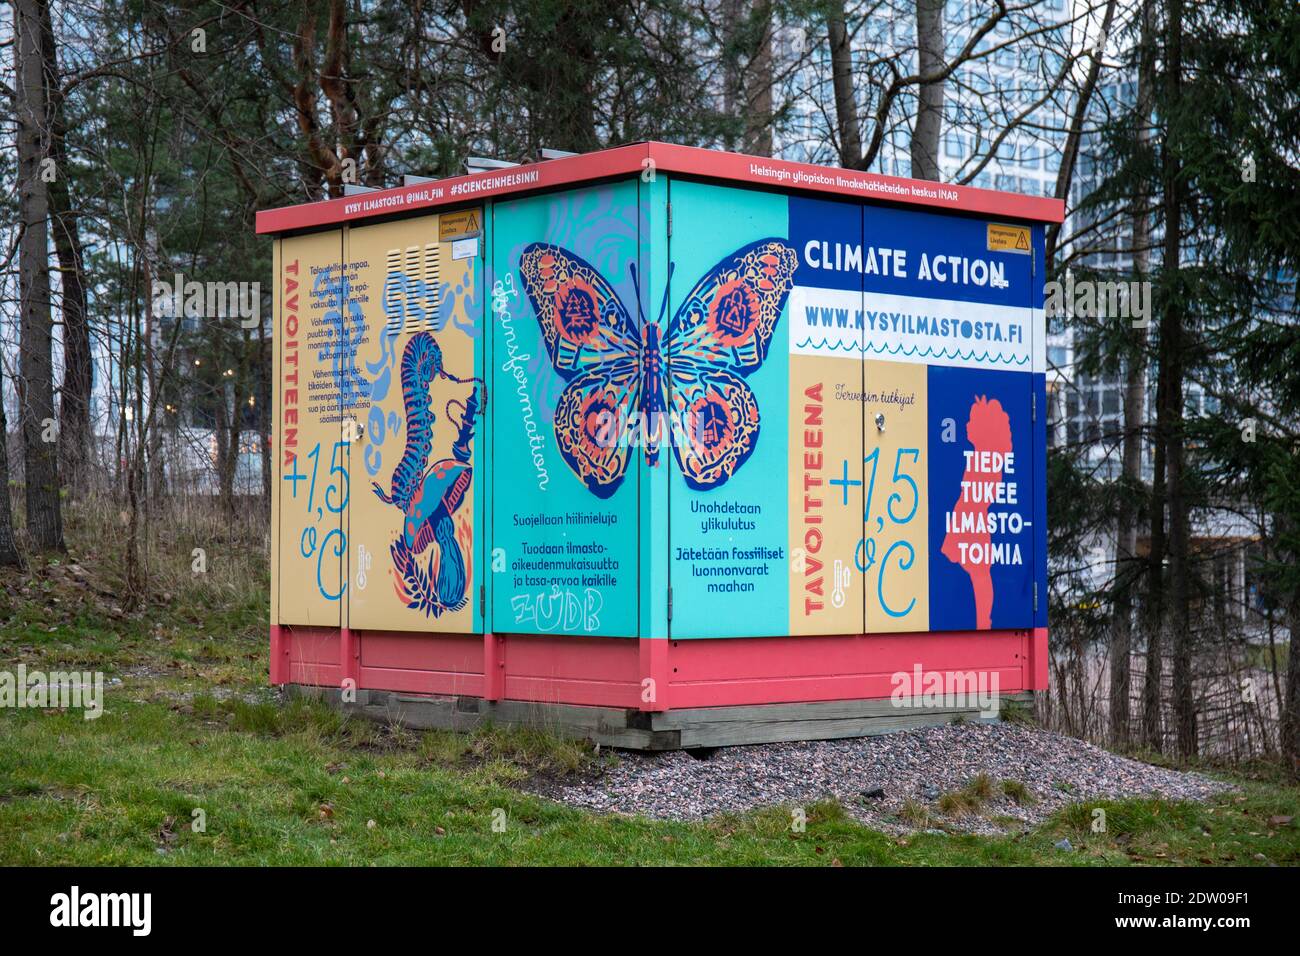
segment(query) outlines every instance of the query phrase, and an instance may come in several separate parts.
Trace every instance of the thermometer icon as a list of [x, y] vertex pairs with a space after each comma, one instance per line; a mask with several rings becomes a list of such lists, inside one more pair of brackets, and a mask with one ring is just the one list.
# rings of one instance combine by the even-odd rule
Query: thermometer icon
[[356, 583], [358, 590], [364, 590], [367, 583], [367, 571], [372, 567], [372, 555], [366, 548], [364, 544], [358, 544], [358, 571], [356, 577]]
[[845, 592], [851, 582], [851, 572], [840, 559], [834, 561], [833, 578], [833, 589], [831, 602], [834, 608], [842, 608], [845, 603]]

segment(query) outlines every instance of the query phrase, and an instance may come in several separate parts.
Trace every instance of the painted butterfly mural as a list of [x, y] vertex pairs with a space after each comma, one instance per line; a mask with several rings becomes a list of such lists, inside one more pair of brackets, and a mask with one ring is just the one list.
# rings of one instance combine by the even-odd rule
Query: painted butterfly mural
[[[657, 465], [661, 440], [668, 434], [678, 466], [688, 486], [698, 491], [721, 487], [752, 454], [759, 436], [760, 416], [756, 397], [745, 379], [763, 364], [798, 265], [797, 253], [782, 239], [769, 238], [750, 243], [723, 258], [697, 282], [666, 326], [661, 328], [667, 305], [667, 291], [657, 320], [638, 325], [604, 276], [581, 257], [555, 244], [535, 243], [522, 250], [519, 265], [526, 293], [538, 320], [552, 366], [567, 382], [557, 403], [554, 426], [558, 446], [567, 464], [595, 496], [609, 498], [623, 482], [636, 441], [627, 441], [624, 423], [651, 424], [642, 439], [648, 464]], [[636, 283], [636, 265], [628, 265]]]

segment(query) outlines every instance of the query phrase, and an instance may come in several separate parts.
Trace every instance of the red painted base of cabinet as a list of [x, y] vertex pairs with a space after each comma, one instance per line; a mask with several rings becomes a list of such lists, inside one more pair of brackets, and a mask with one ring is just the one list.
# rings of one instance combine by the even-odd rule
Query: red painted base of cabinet
[[647, 639], [491, 634], [443, 634], [371, 631], [289, 625], [271, 626], [271, 683], [340, 687], [350, 678], [362, 689], [629, 708], [646, 711], [715, 706], [889, 698], [898, 674], [961, 673], [996, 675], [999, 694], [1048, 689], [1047, 629], [966, 632], [706, 639]]

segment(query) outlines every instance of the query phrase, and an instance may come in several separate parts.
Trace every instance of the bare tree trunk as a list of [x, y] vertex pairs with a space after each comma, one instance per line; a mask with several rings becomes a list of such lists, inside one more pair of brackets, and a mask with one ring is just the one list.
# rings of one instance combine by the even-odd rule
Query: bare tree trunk
[[216, 473], [219, 504], [224, 514], [229, 514], [231, 508], [228, 493], [228, 480], [230, 456], [229, 443], [230, 427], [224, 381], [219, 379], [217, 387], [217, 399], [215, 411], [214, 433], [216, 457]]
[[1163, 735], [1161, 718], [1164, 628], [1164, 560], [1166, 552], [1165, 518], [1166, 492], [1167, 371], [1162, 353], [1158, 373], [1156, 403], [1156, 421], [1153, 440], [1153, 476], [1150, 507], [1151, 533], [1148, 559], [1146, 623], [1147, 645], [1143, 691], [1143, 734], [1147, 747], [1157, 752], [1163, 751]]
[[[155, 327], [152, 295], [154, 264], [158, 258], [156, 240], [151, 230], [144, 229], [146, 239], [145, 254], [145, 319], [142, 358], [144, 362], [148, 394], [148, 407], [152, 408], [159, 403], [161, 390], [155, 343]], [[143, 486], [147, 490], [146, 507], [151, 515], [157, 515], [162, 505], [166, 488], [161, 429], [150, 416], [139, 419], [147, 428], [140, 440], [147, 442], [147, 483]], [[146, 213], [142, 202], [142, 230], [144, 226]], [[180, 317], [176, 317], [178, 324], [182, 321]]]
[[[1191, 673], [1192, 639], [1190, 615], [1190, 593], [1189, 518], [1183, 477], [1184, 465], [1183, 391], [1184, 365], [1184, 312], [1180, 288], [1167, 300], [1161, 337], [1169, 367], [1167, 395], [1168, 482], [1169, 490], [1171, 629], [1173, 637], [1173, 700], [1179, 751], [1184, 758], [1194, 757], [1198, 752], [1197, 723]], [[1165, 235], [1162, 269], [1166, 275], [1178, 276], [1180, 268], [1184, 185], [1176, 152], [1167, 141], [1164, 156]], [[1182, 94], [1182, 0], [1171, 0], [1168, 10], [1166, 64], [1171, 103], [1177, 104]]]
[[[917, 111], [910, 145], [911, 159], [911, 174], [913, 178], [935, 181], [940, 179], [939, 150], [944, 104], [944, 83], [942, 79], [931, 82], [921, 82], [917, 89]], [[937, 75], [943, 69], [944, 49], [943, 21], [944, 0], [916, 0], [916, 30], [918, 54], [918, 74], [925, 77]]]
[[9, 487], [8, 442], [8, 428], [5, 409], [3, 381], [3, 363], [0, 363], [0, 566], [16, 566], [21, 564], [21, 558], [16, 543], [13, 526]]
[[242, 393], [236, 382], [231, 385], [233, 393], [233, 415], [226, 393], [226, 387], [223, 378], [218, 386], [217, 425], [218, 476], [220, 502], [224, 514], [232, 520], [235, 516], [234, 484], [238, 462], [240, 437], [242, 433], [240, 407]]
[[1123, 480], [1125, 487], [1121, 490], [1117, 517], [1116, 578], [1110, 653], [1110, 680], [1109, 693], [1110, 735], [1113, 745], [1122, 749], [1129, 744], [1130, 721], [1133, 592], [1138, 576], [1135, 572], [1137, 545], [1137, 510], [1132, 490], [1140, 486], [1141, 433], [1144, 409], [1145, 362], [1135, 355], [1130, 360], [1126, 370], [1123, 451]]
[[[723, 110], [728, 117], [740, 117], [738, 149], [747, 153], [771, 156], [773, 146], [773, 13], [772, 0], [720, 0], [719, 13], [723, 26], [722, 79]], [[736, 138], [729, 134], [723, 138], [727, 149], [737, 148]]]
[[140, 498], [139, 483], [142, 470], [139, 465], [139, 453], [133, 455], [127, 469], [127, 534], [125, 567], [126, 591], [124, 606], [131, 611], [142, 604], [147, 585], [147, 569], [139, 551], [142, 532], [140, 525]]
[[59, 77], [57, 50], [48, 4], [41, 3], [44, 66], [49, 97], [50, 135], [50, 157], [54, 163], [54, 177], [49, 186], [50, 214], [60, 273], [64, 373], [60, 399], [59, 466], [65, 485], [73, 491], [85, 488], [90, 445], [90, 401], [92, 385], [92, 363], [83, 247], [79, 232], [78, 216], [72, 206], [65, 141], [66, 127], [63, 98]]
[[147, 506], [154, 515], [160, 514], [169, 492], [165, 466], [162, 427], [155, 425], [148, 434], [148, 495]]
[[269, 519], [272, 493], [271, 426], [271, 394], [270, 383], [275, 370], [271, 368], [271, 346], [264, 323], [259, 325], [257, 359], [258, 373], [256, 383], [257, 424], [259, 437], [261, 468], [261, 483], [263, 495], [263, 512]]
[[[134, 409], [130, 425], [134, 440], [128, 441], [129, 457], [127, 462], [126, 485], [128, 510], [125, 607], [131, 611], [146, 601], [149, 583], [149, 452], [155, 427], [154, 416], [159, 403], [157, 393], [150, 384], [146, 403], [146, 369], [142, 366], [153, 361], [153, 350], [149, 340], [152, 334], [153, 313], [151, 248], [146, 240], [136, 246], [142, 258], [143, 314], [138, 320], [133, 314], [133, 328], [144, 329], [136, 349]], [[140, 207], [140, 230], [143, 237], [150, 236], [148, 218], [149, 210], [143, 187]], [[149, 381], [153, 381], [152, 371], [148, 370]], [[180, 329], [179, 317], [175, 329]]]
[[[1130, 707], [1132, 681], [1131, 672], [1133, 610], [1133, 590], [1138, 578], [1136, 568], [1138, 513], [1135, 505], [1137, 491], [1141, 486], [1142, 430], [1145, 418], [1146, 350], [1147, 333], [1144, 328], [1136, 330], [1132, 353], [1126, 367], [1124, 394], [1122, 457], [1122, 478], [1125, 486], [1121, 491], [1117, 518], [1116, 569], [1117, 580], [1111, 638], [1109, 699], [1110, 735], [1113, 745], [1122, 749], [1130, 743], [1131, 720]], [[1150, 3], [1143, 4], [1136, 104], [1139, 125], [1136, 133], [1140, 149], [1145, 147], [1150, 139], [1149, 116], [1152, 103], [1150, 41]], [[1150, 234], [1146, 190], [1141, 188], [1135, 199], [1136, 208], [1132, 220], [1133, 268], [1137, 280], [1143, 282], [1148, 271], [1148, 249]]]
[[[124, 607], [132, 611], [146, 600], [148, 584], [147, 446], [148, 424], [145, 415], [145, 366], [151, 355], [148, 339], [152, 329], [153, 291], [153, 251], [149, 221], [149, 179], [146, 175], [139, 187], [138, 225], [139, 237], [135, 245], [139, 270], [144, 315], [139, 317], [133, 304], [131, 329], [137, 339], [136, 347], [129, 352], [134, 356], [134, 394], [124, 399], [134, 403], [128, 432], [131, 436], [127, 444], [130, 453], [127, 465], [127, 498], [128, 510], [126, 560], [126, 592]], [[148, 398], [152, 404], [156, 397], [151, 391]]]
[[771, 0], [759, 0], [753, 7], [750, 17], [756, 32], [757, 42], [747, 75], [746, 92], [747, 107], [746, 116], [745, 151], [754, 155], [771, 156], [773, 148], [773, 14]]
[[127, 365], [130, 358], [134, 339], [133, 331], [123, 323], [120, 336], [115, 338], [111, 327], [107, 330], [109, 350], [123, 356], [122, 371], [117, 377], [114, 399], [114, 448], [111, 458], [113, 470], [112, 482], [114, 495], [124, 501], [126, 496], [125, 465], [130, 453], [128, 411], [129, 379]]
[[[1279, 663], [1280, 655], [1276, 639], [1276, 631], [1275, 610], [1271, 602], [1265, 607], [1265, 614], [1268, 640], [1270, 672], [1274, 694], [1274, 698], [1278, 714], [1282, 716], [1284, 723], [1287, 705], [1285, 697], [1283, 693], [1279, 671]], [[1269, 560], [1271, 549], [1265, 544], [1264, 560]]]
[[43, 162], [48, 156], [48, 99], [45, 86], [42, 20], [43, 0], [17, 0], [14, 4], [15, 97], [18, 128], [18, 175], [19, 209], [22, 230], [19, 252], [20, 319], [19, 404], [24, 451], [24, 471], [28, 536], [34, 548], [50, 551], [64, 550], [57, 458], [52, 359], [53, 324], [51, 311], [48, 248], [48, 193]]
[[860, 126], [853, 86], [852, 54], [847, 26], [844, 0], [836, 0], [828, 17], [828, 35], [830, 48], [840, 161], [842, 166], [850, 167], [859, 162], [862, 156], [862, 147]]
[[[1053, 194], [1056, 199], [1068, 201], [1070, 188], [1091, 100], [1097, 85], [1102, 63], [1102, 49], [1096, 49], [1091, 59], [1083, 86], [1076, 101]], [[1049, 270], [1054, 261], [1062, 224], [1049, 224], [1046, 229], [1046, 260]], [[1112, 25], [1118, 0], [1110, 0], [1104, 12], [1098, 46], [1103, 47]]]
[[1281, 715], [1280, 741], [1283, 758], [1289, 761], [1291, 774], [1300, 780], [1300, 652], [1296, 635], [1300, 635], [1300, 581], [1292, 588], [1288, 605], [1288, 621], [1291, 637], [1289, 648], [1286, 681], [1285, 706]]
[[324, 144], [316, 112], [315, 89], [318, 77], [314, 61], [317, 9], [311, 2], [303, 2], [298, 29], [293, 42], [294, 63], [297, 79], [293, 92], [298, 128], [305, 146], [299, 165], [301, 176], [308, 198], [313, 200], [341, 195], [342, 166], [334, 152]]

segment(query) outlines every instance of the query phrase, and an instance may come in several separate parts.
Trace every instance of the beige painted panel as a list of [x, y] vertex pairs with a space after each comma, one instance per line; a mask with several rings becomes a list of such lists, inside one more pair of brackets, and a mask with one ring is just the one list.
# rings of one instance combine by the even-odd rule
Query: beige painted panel
[[[867, 633], [922, 631], [929, 629], [929, 609], [927, 385], [927, 366], [869, 360], [865, 362], [864, 480], [866, 489], [864, 534], [859, 563], [865, 567], [866, 627]], [[877, 415], [883, 416], [883, 428], [877, 428]]]
[[281, 309], [276, 330], [278, 381], [276, 485], [279, 489], [277, 566], [279, 623], [330, 626], [340, 626], [344, 591], [342, 565], [346, 547], [344, 520], [348, 496], [347, 451], [342, 442], [340, 390], [333, 357], [345, 325], [342, 297], [342, 238], [340, 230], [282, 239], [279, 270]]
[[[482, 223], [482, 209], [459, 212], [453, 229], [441, 229], [438, 214], [347, 230], [348, 259], [355, 277], [349, 303], [364, 314], [364, 330], [357, 347], [357, 365], [366, 379], [366, 392], [349, 411], [358, 426], [344, 431], [360, 436], [350, 444], [354, 495], [349, 510], [349, 624], [351, 628], [466, 633], [477, 631], [483, 548], [480, 489], [487, 486], [474, 477], [484, 458], [478, 453], [485, 438], [482, 385], [482, 237], [462, 238], [471, 212], [477, 229]], [[472, 403], [479, 407], [462, 430]]]
[[791, 565], [789, 628], [790, 634], [857, 634], [863, 630], [863, 575], [855, 565], [855, 550], [860, 538], [863, 501], [862, 469], [862, 363], [857, 357], [795, 355], [789, 358], [789, 533]]
[[279, 518], [279, 494], [282, 483], [279, 479], [280, 444], [281, 438], [282, 378], [279, 374], [282, 351], [281, 342], [282, 299], [284, 287], [284, 277], [281, 271], [281, 240], [277, 238], [272, 243], [273, 265], [272, 274], [275, 285], [272, 291], [272, 368], [277, 376], [275, 383], [270, 390], [272, 396], [271, 425], [272, 444], [271, 461], [274, 470], [270, 496], [271, 513], [270, 558], [271, 577], [270, 596], [270, 622], [279, 623], [279, 576], [278, 572], [280, 551]]

